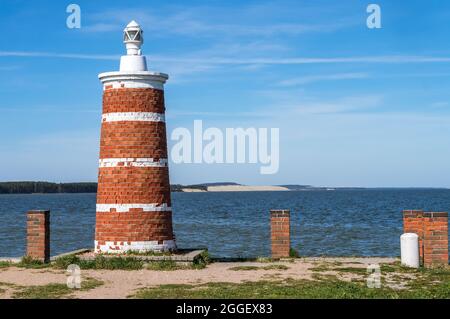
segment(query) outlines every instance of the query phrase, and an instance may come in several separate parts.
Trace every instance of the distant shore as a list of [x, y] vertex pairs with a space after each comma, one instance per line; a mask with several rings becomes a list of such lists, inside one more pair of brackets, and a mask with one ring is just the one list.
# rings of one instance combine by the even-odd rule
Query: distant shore
[[[220, 182], [216, 183], [208, 183], [188, 185], [174, 184], [170, 185], [171, 192], [184, 192], [188, 193], [199, 192], [244, 192], [267, 191], [324, 191], [347, 190], [384, 190], [393, 189], [397, 190], [402, 189], [437, 189], [448, 190], [448, 188], [412, 187], [397, 188], [389, 187], [372, 188], [354, 187], [319, 187], [308, 185], [298, 185], [294, 184], [288, 185], [244, 185], [232, 182]], [[57, 183], [34, 181], [15, 181], [13, 182], [0, 182], [0, 194], [46, 194], [69, 193], [97, 193], [97, 183], [93, 182]]]

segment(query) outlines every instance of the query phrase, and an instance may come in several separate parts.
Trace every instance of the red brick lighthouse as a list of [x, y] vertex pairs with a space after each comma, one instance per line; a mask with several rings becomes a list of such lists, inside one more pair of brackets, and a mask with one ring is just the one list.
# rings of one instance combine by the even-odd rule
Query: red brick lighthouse
[[172, 225], [172, 218], [165, 119], [164, 84], [169, 76], [163, 73], [148, 71], [145, 56], [142, 57], [140, 48], [143, 42], [143, 32], [137, 22], [131, 21], [124, 30], [124, 41], [128, 54], [121, 57], [119, 72], [99, 73], [99, 78], [103, 85], [103, 109], [101, 129], [100, 152], [96, 214], [95, 247], [96, 253], [118, 253], [128, 251], [164, 251], [176, 249]]

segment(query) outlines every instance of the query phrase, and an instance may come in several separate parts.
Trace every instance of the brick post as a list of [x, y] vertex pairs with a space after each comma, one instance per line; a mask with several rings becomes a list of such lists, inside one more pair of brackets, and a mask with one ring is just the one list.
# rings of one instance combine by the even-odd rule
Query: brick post
[[444, 212], [425, 212], [423, 217], [424, 241], [424, 267], [444, 266], [448, 265], [448, 213]]
[[420, 262], [422, 265], [424, 260], [423, 243], [423, 218], [424, 214], [423, 210], [403, 210], [403, 233], [414, 233], [418, 235], [419, 239], [419, 256]]
[[50, 259], [50, 211], [40, 210], [27, 211], [27, 248], [26, 255], [35, 259], [40, 260], [47, 263]]
[[167, 74], [147, 70], [146, 59], [141, 53], [140, 47], [143, 41], [142, 31], [136, 22], [132, 21], [123, 31], [128, 55], [122, 56], [119, 71], [102, 73], [99, 78], [103, 85], [103, 109], [101, 130], [95, 236], [95, 253], [121, 253], [127, 251], [165, 251], [177, 249], [173, 232], [165, 117], [164, 84], [168, 78]]
[[290, 247], [290, 210], [270, 210], [271, 218], [271, 242], [272, 258], [278, 258], [289, 257]]

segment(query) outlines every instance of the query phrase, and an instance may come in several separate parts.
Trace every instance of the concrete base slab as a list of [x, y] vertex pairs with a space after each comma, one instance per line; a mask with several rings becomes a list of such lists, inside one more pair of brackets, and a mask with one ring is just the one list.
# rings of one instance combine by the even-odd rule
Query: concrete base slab
[[172, 261], [179, 265], [191, 265], [202, 253], [207, 252], [207, 249], [200, 248], [198, 249], [178, 249], [177, 251], [169, 253], [158, 253], [146, 255], [144, 254], [99, 254], [94, 252], [94, 249], [82, 249], [58, 255], [51, 258], [51, 262], [58, 258], [70, 255], [75, 255], [82, 260], [94, 260], [97, 256], [101, 256], [105, 258], [115, 258], [119, 257], [128, 258], [133, 258], [147, 262]]

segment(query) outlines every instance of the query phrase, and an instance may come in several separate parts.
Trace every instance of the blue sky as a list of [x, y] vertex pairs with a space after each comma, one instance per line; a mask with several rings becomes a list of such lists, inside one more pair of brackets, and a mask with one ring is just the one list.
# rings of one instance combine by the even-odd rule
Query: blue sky
[[171, 183], [193, 183], [219, 181], [234, 181], [246, 184], [306, 184], [330, 186], [409, 186], [450, 187], [450, 4], [443, 1], [372, 1], [382, 8], [382, 29], [371, 30], [366, 27], [368, 1], [164, 1], [75, 1], [81, 8], [81, 29], [67, 29], [66, 1], [38, 1], [0, 0], [0, 26], [3, 31], [0, 47], [0, 180], [96, 181], [102, 90], [96, 74], [118, 69], [120, 55], [124, 54], [121, 29], [132, 19], [136, 19], [144, 30], [145, 43], [143, 47], [150, 69], [167, 73], [171, 76], [166, 86], [167, 125], [169, 134], [176, 127], [192, 128], [194, 119], [202, 119], [204, 127], [280, 127], [280, 171], [273, 175], [259, 175], [259, 165], [251, 164], [240, 165], [174, 164], [170, 165]]

